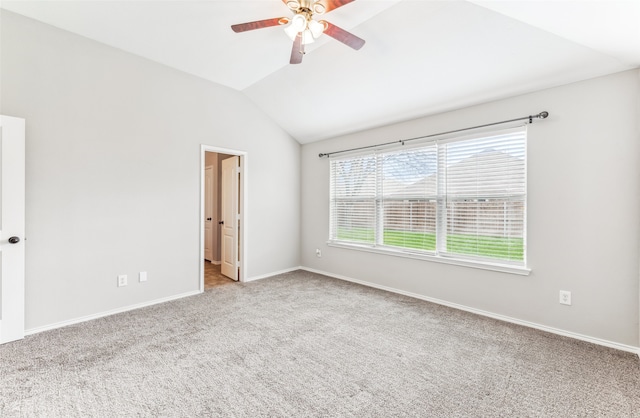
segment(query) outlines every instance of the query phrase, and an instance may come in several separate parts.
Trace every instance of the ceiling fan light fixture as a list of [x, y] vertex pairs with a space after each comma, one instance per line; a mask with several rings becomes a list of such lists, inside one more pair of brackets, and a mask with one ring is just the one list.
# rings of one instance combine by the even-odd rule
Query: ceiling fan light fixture
[[291, 23], [284, 29], [286, 34], [288, 35], [290, 39], [295, 40], [298, 33], [305, 31], [307, 24], [307, 20], [303, 15], [297, 14], [291, 19]]
[[306, 29], [306, 30], [302, 32], [302, 44], [305, 45], [313, 43], [315, 39], [312, 33], [309, 29]]
[[293, 30], [291, 25], [290, 25], [284, 29], [284, 30], [286, 34], [291, 40], [295, 40], [296, 37], [299, 32], [297, 32], [294, 28]]
[[315, 40], [316, 39], [321, 36], [325, 29], [325, 25], [319, 22], [314, 20], [310, 20], [307, 24], [308, 29], [311, 33], [311, 34]]

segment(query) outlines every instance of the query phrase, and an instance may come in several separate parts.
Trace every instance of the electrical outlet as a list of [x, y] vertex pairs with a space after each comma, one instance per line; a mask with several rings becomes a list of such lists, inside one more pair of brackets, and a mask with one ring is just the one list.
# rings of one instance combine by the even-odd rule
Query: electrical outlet
[[571, 292], [569, 291], [560, 290], [559, 295], [559, 303], [562, 304], [567, 305], [571, 305]]
[[127, 285], [128, 280], [127, 275], [119, 275], [117, 276], [118, 280], [118, 283], [117, 281], [118, 287], [128, 286]]
[[316, 249], [316, 256], [320, 258], [321, 257], [322, 257], [321, 251], [320, 249]]
[[140, 272], [139, 275], [139, 282], [146, 282], [147, 280], [147, 272]]

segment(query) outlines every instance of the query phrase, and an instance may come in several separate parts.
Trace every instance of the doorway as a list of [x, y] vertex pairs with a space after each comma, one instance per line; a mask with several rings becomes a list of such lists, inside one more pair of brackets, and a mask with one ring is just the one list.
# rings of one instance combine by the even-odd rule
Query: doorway
[[201, 281], [200, 290], [204, 291], [217, 286], [245, 280], [246, 214], [247, 210], [246, 201], [247, 190], [246, 186], [247, 156], [244, 152], [202, 145], [201, 150], [201, 248], [200, 252], [201, 266]]

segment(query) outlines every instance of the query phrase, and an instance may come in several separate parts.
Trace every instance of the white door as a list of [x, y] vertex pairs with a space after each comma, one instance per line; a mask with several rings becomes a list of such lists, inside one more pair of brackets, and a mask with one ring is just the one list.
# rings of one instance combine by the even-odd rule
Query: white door
[[213, 167], [212, 166], [205, 167], [205, 205], [204, 236], [204, 256], [205, 260], [212, 261], [214, 260], [213, 253], [213, 238], [214, 236], [213, 219]]
[[24, 241], [25, 219], [25, 123], [23, 119], [5, 116], [0, 116], [0, 178], [0, 266], [0, 344], [24, 338], [24, 274], [25, 270]]
[[238, 199], [239, 157], [236, 156], [222, 160], [221, 191], [221, 259], [221, 273], [226, 276], [234, 280], [238, 280]]

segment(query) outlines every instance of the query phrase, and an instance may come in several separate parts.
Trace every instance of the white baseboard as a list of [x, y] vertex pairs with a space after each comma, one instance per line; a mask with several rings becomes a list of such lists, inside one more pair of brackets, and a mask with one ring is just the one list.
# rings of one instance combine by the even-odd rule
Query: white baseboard
[[[34, 334], [84, 322], [108, 316], [133, 310], [166, 302], [200, 294], [203, 291], [194, 291], [177, 295], [137, 304], [102, 312], [51, 324], [26, 330], [25, 331], [25, 336]], [[298, 266], [295, 267], [245, 279], [244, 282], [254, 281], [293, 271], [299, 270], [302, 268]]]
[[[474, 308], [390, 287], [376, 284], [320, 270], [299, 266], [245, 279], [244, 282], [250, 282], [298, 270], [303, 270], [362, 285], [407, 296], [491, 318], [572, 338], [636, 354], [640, 357], [640, 348], [584, 335], [519, 319]], [[202, 293], [201, 291], [194, 291], [115, 309], [43, 326], [25, 330], [25, 336], [39, 333], [104, 317], [175, 300], [196, 295]]]
[[242, 281], [245, 282], [249, 282], [263, 279], [271, 277], [277, 275], [287, 273], [294, 271], [303, 269], [302, 267], [298, 266], [296, 267], [295, 267], [278, 271], [262, 275], [250, 277], [251, 278], [246, 278]]
[[25, 330], [25, 336], [34, 334], [84, 322], [108, 316], [133, 310], [150, 306], [200, 294], [203, 293], [200, 291], [194, 291], [154, 300], [111, 310], [98, 313], [68, 320], [59, 322], [52, 324]]
[[300, 269], [314, 273], [325, 275], [334, 278], [359, 284], [370, 287], [403, 295], [422, 300], [453, 308], [487, 317], [536, 329], [551, 333], [584, 341], [603, 346], [637, 354], [640, 358], [640, 347], [635, 347], [568, 331], [535, 323], [470, 307], [422, 295], [364, 281], [348, 277], [306, 267], [300, 267]]

